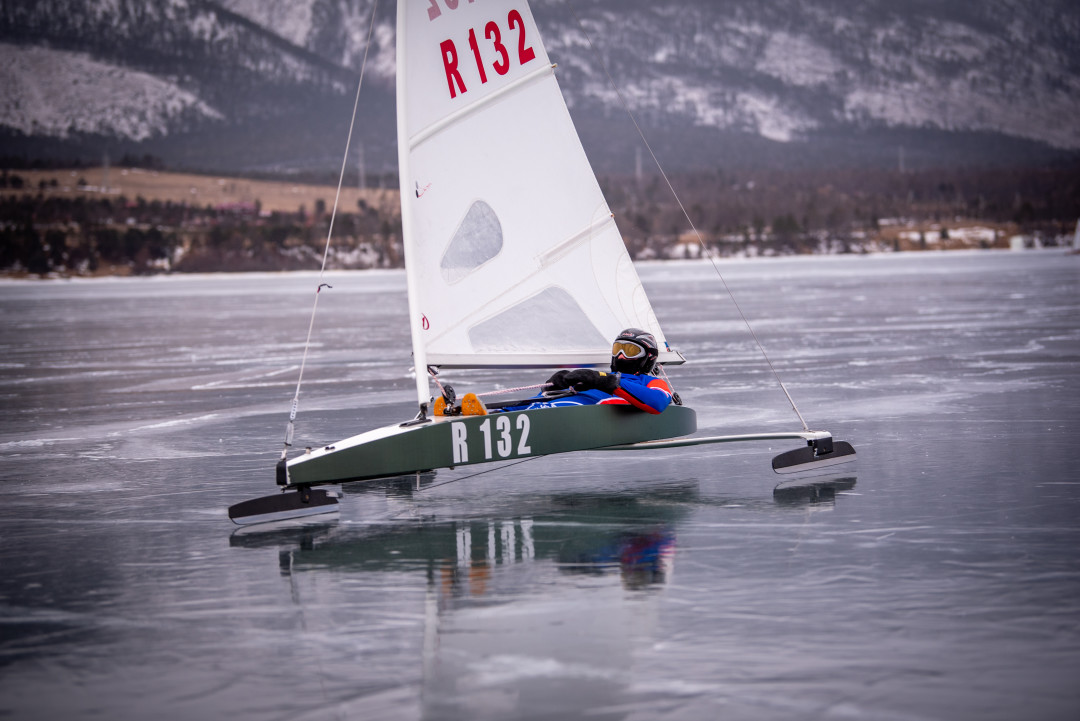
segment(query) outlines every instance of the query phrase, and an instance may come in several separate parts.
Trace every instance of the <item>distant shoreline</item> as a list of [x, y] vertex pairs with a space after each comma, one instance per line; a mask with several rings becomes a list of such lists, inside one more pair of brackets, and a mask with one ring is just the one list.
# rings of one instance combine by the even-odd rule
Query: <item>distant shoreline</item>
[[[361, 269], [328, 269], [323, 272], [311, 269], [274, 271], [242, 271], [174, 272], [143, 275], [128, 275], [118, 274], [55, 276], [14, 275], [0, 272], [0, 284], [9, 285], [49, 282], [60, 283], [86, 283], [120, 281], [145, 282], [175, 282], [185, 280], [198, 280], [232, 278], [240, 279], [321, 277], [343, 277], [355, 274], [370, 274], [391, 276], [405, 274], [405, 268], [365, 268]], [[1052, 254], [1073, 255], [1070, 249], [1059, 246], [1015, 251], [1005, 248], [969, 249], [832, 254], [801, 254], [747, 257], [723, 257], [716, 259], [719, 264], [777, 263], [789, 261], [808, 262], [848, 259], [859, 262], [887, 259], [918, 258], [924, 257], [928, 260], [942, 257], [1002, 255], [1048, 255]], [[648, 259], [635, 261], [634, 266], [708, 266], [712, 263], [707, 258], [685, 258], [681, 259]]]
[[[1, 171], [0, 193], [0, 278], [54, 279], [229, 272], [295, 272], [319, 268], [357, 269], [402, 267], [404, 256], [398, 188], [344, 188], [334, 213], [335, 186], [173, 172], [144, 168], [96, 168]], [[629, 255], [635, 262], [703, 258], [702, 245], [722, 260], [803, 255], [866, 254], [1071, 246], [1076, 214], [1067, 196], [1067, 173], [1031, 170], [1016, 177], [988, 171], [947, 174], [850, 173], [709, 175], [681, 177], [687, 209], [665, 197], [649, 179], [600, 178]], [[333, 217], [332, 243], [323, 255]], [[1025, 195], [1013, 190], [1023, 180]]]

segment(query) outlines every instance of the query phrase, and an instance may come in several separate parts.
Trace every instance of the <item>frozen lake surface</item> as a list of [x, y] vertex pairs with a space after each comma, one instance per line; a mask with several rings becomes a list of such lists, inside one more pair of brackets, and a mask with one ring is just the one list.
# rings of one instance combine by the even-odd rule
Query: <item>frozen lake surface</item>
[[[748, 444], [620, 454], [598, 452], [544, 458], [466, 479], [482, 467], [440, 472], [432, 479], [348, 488], [339, 519], [295, 529], [236, 529], [226, 518], [227, 505], [275, 491], [273, 467], [280, 451], [317, 275], [243, 275], [0, 283], [0, 483], [0, 715], [21, 719], [505, 719], [509, 718], [688, 719], [1077, 719], [1080, 712], [1080, 257], [1048, 251], [797, 258], [723, 263], [724, 274], [808, 422], [856, 445], [859, 461], [832, 475], [784, 482], [769, 469], [770, 457], [799, 444]], [[298, 415], [297, 447], [327, 443], [415, 413], [402, 272], [332, 273], [322, 297]], [[691, 362], [669, 374], [706, 434], [798, 429], [792, 413], [709, 265], [686, 262], [638, 268], [670, 340]], [[544, 373], [447, 375], [460, 392], [541, 381]]]

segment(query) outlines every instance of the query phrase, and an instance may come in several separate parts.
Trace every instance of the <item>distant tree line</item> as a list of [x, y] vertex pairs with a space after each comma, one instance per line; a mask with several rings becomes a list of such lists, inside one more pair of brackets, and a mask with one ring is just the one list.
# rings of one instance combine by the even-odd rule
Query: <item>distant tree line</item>
[[[75, 198], [51, 197], [42, 193], [0, 194], [0, 271], [38, 275], [149, 274], [168, 272], [265, 271], [319, 269], [330, 220], [322, 200], [310, 211], [302, 207], [292, 213], [262, 213], [258, 202], [250, 207], [215, 208], [160, 201], [87, 196]], [[399, 217], [387, 215], [361, 202], [354, 212], [337, 213], [330, 262], [332, 268], [400, 267], [403, 263]], [[13, 176], [8, 176], [8, 188], [17, 187]]]
[[[827, 237], [842, 245], [878, 232], [884, 219], [929, 223], [955, 222], [959, 218], [980, 223], [1013, 224], [1019, 233], [1049, 237], [1072, 231], [1080, 215], [1080, 165], [1028, 169], [998, 168], [906, 172], [870, 169], [717, 171], [677, 175], [671, 179], [686, 212], [708, 244], [740, 238], [743, 244], [782, 253], [812, 252]], [[608, 177], [600, 181], [631, 252], [636, 257], [658, 256], [689, 229], [681, 208], [659, 175]]]
[[[905, 173], [873, 170], [785, 171], [723, 171], [681, 175], [671, 178], [683, 205], [708, 246], [722, 254], [745, 252], [783, 254], [864, 250], [888, 222], [943, 223], [933, 238], [923, 234], [909, 246], [876, 244], [881, 250], [925, 249], [949, 238], [945, 223], [961, 218], [979, 223], [1006, 224], [1015, 232], [1048, 238], [1071, 235], [1080, 214], [1080, 167], [1028, 169], [977, 169]], [[45, 180], [33, 188], [17, 171], [0, 171], [0, 271], [33, 274], [69, 274], [193, 272], [313, 269], [320, 267], [329, 221], [325, 200], [292, 212], [264, 213], [257, 202], [249, 207], [215, 207], [87, 194], [72, 198], [54, 196]], [[607, 177], [600, 181], [633, 258], [670, 257], [690, 230], [681, 209], [660, 177]], [[337, 215], [328, 266], [338, 268], [400, 267], [403, 263], [399, 214], [360, 204]], [[155, 163], [154, 157], [127, 160]]]

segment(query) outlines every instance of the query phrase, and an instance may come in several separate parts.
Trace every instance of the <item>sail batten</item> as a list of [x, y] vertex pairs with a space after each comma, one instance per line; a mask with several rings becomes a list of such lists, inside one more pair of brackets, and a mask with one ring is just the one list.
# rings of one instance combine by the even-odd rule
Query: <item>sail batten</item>
[[461, 109], [423, 129], [409, 140], [410, 150], [414, 150], [426, 141], [436, 135], [445, 128], [466, 118], [471, 114], [482, 111], [489, 104], [527, 84], [554, 72], [555, 66], [553, 65], [546, 68], [540, 68], [510, 84]]
[[574, 247], [590, 238], [610, 224], [614, 224], [614, 214], [609, 214], [565, 241], [538, 256], [539, 262], [542, 268], [546, 268], [561, 258]]
[[663, 349], [661, 362], [681, 362], [681, 356], [670, 351], [576, 132], [527, 1], [509, 0], [498, 3], [458, 3], [430, 16], [428, 3], [400, 2], [398, 37], [398, 128], [403, 230], [419, 399], [427, 401], [425, 367], [523, 367], [607, 365], [611, 339], [626, 326], [652, 331]]

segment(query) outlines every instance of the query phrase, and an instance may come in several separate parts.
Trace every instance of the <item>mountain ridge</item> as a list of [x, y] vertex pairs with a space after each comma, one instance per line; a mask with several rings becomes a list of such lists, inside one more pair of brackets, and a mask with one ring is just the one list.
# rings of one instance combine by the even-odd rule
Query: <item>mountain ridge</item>
[[[534, 3], [533, 9], [584, 143], [599, 169], [632, 171], [636, 160], [635, 137], [613, 140], [622, 101], [606, 80], [609, 71], [629, 107], [675, 169], [728, 164], [890, 164], [1039, 163], [1080, 156], [1080, 12], [1064, 1], [910, 2], [795, 0], [655, 3], [642, 0], [598, 0], [588, 3]], [[285, 170], [338, 165], [374, 0], [41, 0], [7, 4], [0, 13], [0, 79], [9, 92], [0, 102], [0, 155], [152, 152], [181, 167]], [[359, 142], [369, 171], [391, 171], [395, 163], [393, 111], [393, 4], [380, 4], [362, 99]], [[72, 89], [100, 86], [113, 89], [96, 98]]]

